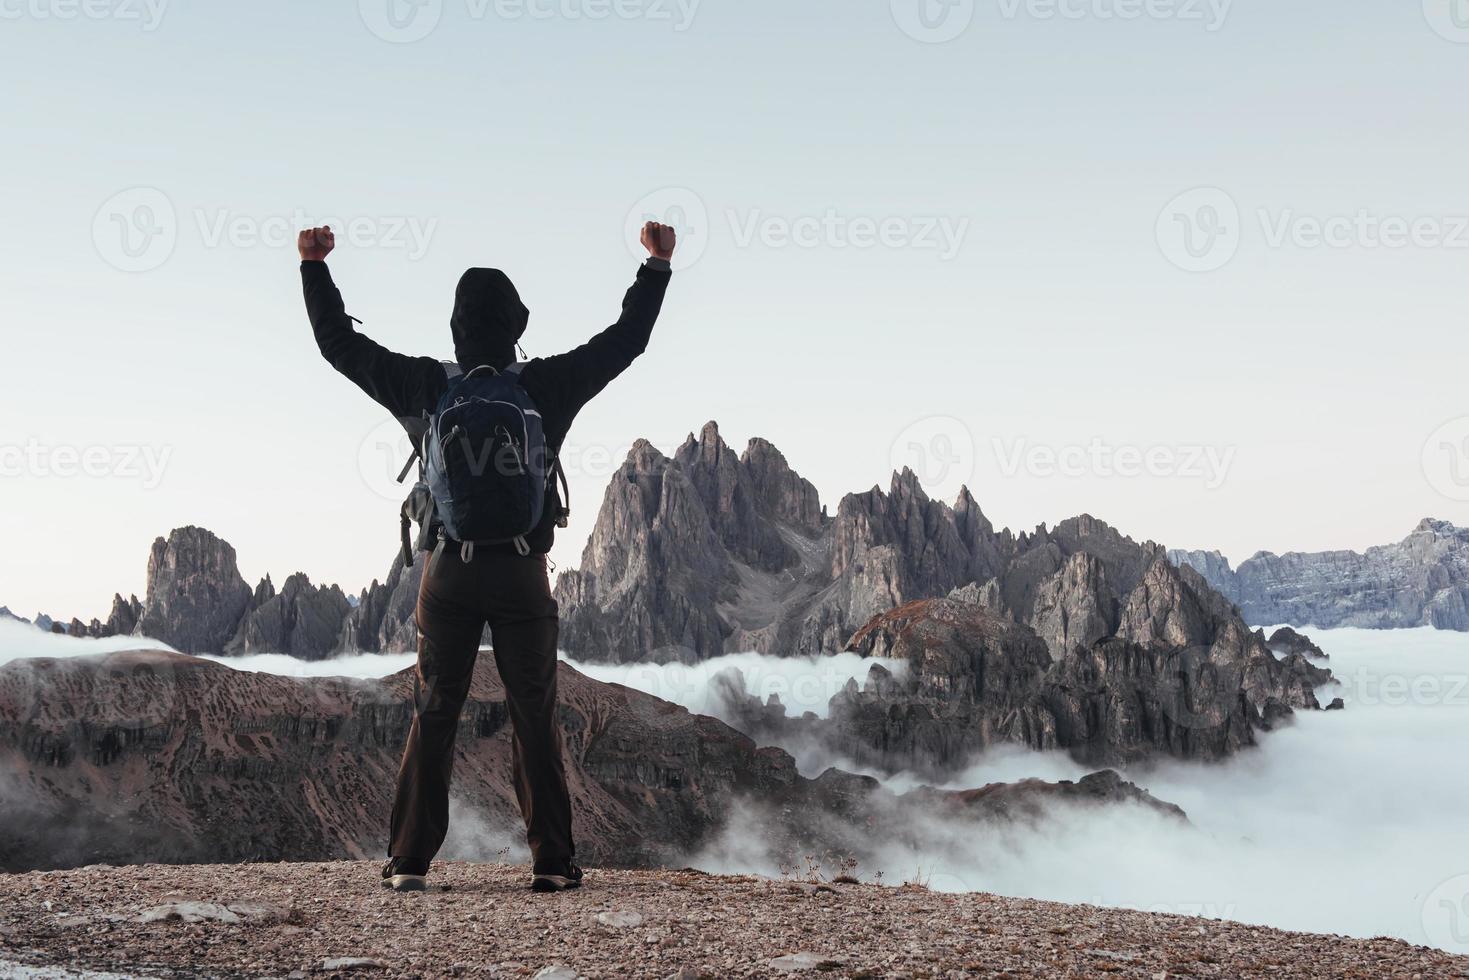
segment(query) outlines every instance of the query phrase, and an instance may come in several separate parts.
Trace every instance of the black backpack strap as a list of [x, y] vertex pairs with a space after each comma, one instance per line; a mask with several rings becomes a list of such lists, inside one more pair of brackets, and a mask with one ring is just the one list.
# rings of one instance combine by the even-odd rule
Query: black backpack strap
[[413, 553], [411, 535], [411, 528], [412, 520], [410, 513], [412, 499], [411, 497], [403, 503], [400, 513], [400, 527], [401, 553], [405, 567], [409, 568], [413, 567]]
[[559, 454], [554, 459], [552, 465], [552, 473], [555, 481], [560, 483], [557, 493], [557, 506], [554, 518], [556, 527], [564, 529], [568, 527], [570, 514], [569, 501], [569, 488]]

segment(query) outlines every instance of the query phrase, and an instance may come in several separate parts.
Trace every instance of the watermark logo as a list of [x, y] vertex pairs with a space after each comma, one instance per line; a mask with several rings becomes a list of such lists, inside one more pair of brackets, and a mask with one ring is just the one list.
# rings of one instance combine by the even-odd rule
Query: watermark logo
[[913, 472], [926, 492], [935, 499], [954, 500], [962, 487], [972, 482], [976, 463], [976, 445], [972, 431], [962, 420], [949, 416], [930, 416], [908, 425], [894, 439], [890, 447], [890, 466], [895, 473], [907, 468]]
[[1447, 421], [1432, 433], [1423, 446], [1421, 458], [1424, 475], [1432, 487], [1444, 497], [1457, 501], [1469, 501], [1469, 415]]
[[299, 229], [329, 224], [338, 239], [356, 250], [377, 249], [402, 252], [410, 262], [420, 260], [428, 253], [439, 219], [402, 215], [362, 215], [343, 217], [321, 217], [301, 209], [266, 215], [242, 213], [229, 208], [193, 208], [180, 213], [165, 192], [153, 187], [133, 187], [112, 196], [95, 213], [92, 226], [93, 241], [99, 255], [111, 266], [126, 272], [149, 272], [162, 266], [175, 251], [181, 234], [192, 229], [203, 249], [260, 247], [293, 250]]
[[939, 44], [953, 40], [965, 32], [973, 21], [975, 10], [975, 0], [891, 0], [891, 10], [894, 21], [901, 30], [912, 39], [929, 44]]
[[[1394, 251], [1408, 248], [1428, 250], [1469, 250], [1469, 215], [1401, 215], [1376, 213], [1366, 208], [1331, 214], [1309, 214], [1290, 208], [1271, 209], [1255, 208], [1252, 220], [1259, 225], [1259, 240], [1266, 249]], [[1191, 190], [1171, 200], [1158, 217], [1155, 232], [1161, 252], [1173, 265], [1190, 272], [1212, 272], [1231, 262], [1241, 247], [1245, 223], [1236, 200], [1219, 188], [1207, 187]]]
[[1441, 883], [1425, 897], [1421, 910], [1422, 924], [1429, 943], [1435, 947], [1456, 951], [1469, 951], [1469, 874], [1462, 874], [1448, 879]]
[[1218, 187], [1201, 187], [1184, 192], [1169, 202], [1158, 216], [1155, 228], [1156, 241], [1165, 258], [1179, 268], [1189, 272], [1211, 272], [1223, 268], [1236, 256], [1241, 240], [1241, 219], [1238, 205], [1228, 193]]
[[403, 484], [397, 478], [415, 452], [413, 442], [399, 420], [389, 418], [374, 427], [359, 444], [357, 458], [358, 470], [364, 485], [376, 495], [390, 501], [402, 502], [417, 479], [416, 464], [409, 468]]
[[382, 40], [396, 44], [412, 43], [423, 39], [434, 31], [442, 18], [444, 0], [359, 0], [359, 13], [363, 23], [371, 33]]
[[145, 272], [158, 268], [171, 256], [177, 243], [178, 227], [176, 212], [169, 197], [157, 188], [140, 186], [123, 190], [106, 200], [95, 213], [92, 224], [92, 238], [97, 252], [107, 263], [124, 272]]
[[1423, 0], [1423, 12], [1429, 26], [1441, 37], [1453, 42], [1462, 44], [1469, 43], [1469, 0]]
[[640, 242], [641, 229], [649, 220], [672, 226], [677, 236], [677, 244], [670, 264], [675, 271], [685, 270], [697, 262], [707, 247], [709, 235], [709, 214], [703, 199], [694, 191], [685, 187], [668, 187], [650, 193], [636, 202], [626, 215], [623, 231], [623, 236], [631, 254], [639, 258], [646, 258], [647, 252]]

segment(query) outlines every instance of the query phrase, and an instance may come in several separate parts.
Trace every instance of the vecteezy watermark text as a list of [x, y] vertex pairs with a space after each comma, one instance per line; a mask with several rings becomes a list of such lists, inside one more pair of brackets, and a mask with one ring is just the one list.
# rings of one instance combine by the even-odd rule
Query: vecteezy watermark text
[[[998, 15], [1005, 21], [1033, 20], [1038, 22], [1091, 20], [1103, 22], [1164, 21], [1201, 25], [1205, 31], [1212, 33], [1223, 29], [1235, 0], [997, 0]], [[904, 34], [923, 43], [938, 44], [953, 40], [968, 30], [975, 19], [976, 0], [890, 0], [892, 18]]]
[[[1265, 247], [1273, 251], [1291, 248], [1299, 250], [1469, 250], [1469, 215], [1396, 215], [1360, 208], [1350, 212], [1311, 214], [1290, 207], [1275, 209], [1261, 207], [1253, 215]], [[1237, 202], [1229, 193], [1218, 187], [1199, 187], [1172, 198], [1159, 215], [1155, 227], [1156, 240], [1163, 255], [1176, 266], [1190, 272], [1211, 272], [1226, 266], [1241, 249], [1248, 224]]]
[[32, 438], [24, 444], [0, 444], [0, 478], [32, 477], [45, 479], [108, 478], [137, 480], [145, 490], [153, 490], [161, 483], [172, 452], [172, 446], [128, 445], [95, 445], [82, 447], [69, 445], [48, 445]]
[[1200, 480], [1208, 490], [1216, 489], [1224, 483], [1237, 451], [1236, 447], [1193, 445], [1112, 445], [1097, 437], [1085, 445], [1052, 446], [1032, 443], [1022, 438], [1010, 442], [997, 438], [991, 443], [1002, 475], [1008, 478], [1023, 474], [1036, 477], [1167, 478]]
[[100, 21], [137, 22], [142, 30], [148, 32], [156, 30], [163, 19], [169, 0], [0, 0], [0, 20], [16, 21], [25, 19], [68, 22], [81, 20]]
[[1008, 21], [1026, 17], [1039, 20], [1090, 20], [1107, 21], [1166, 20], [1202, 24], [1206, 31], [1215, 32], [1224, 27], [1234, 0], [996, 0], [1001, 16]]
[[[262, 214], [221, 207], [194, 207], [185, 212], [203, 248], [293, 248], [299, 229], [330, 224], [338, 239], [357, 249], [382, 249], [402, 252], [412, 262], [425, 257], [438, 226], [438, 218], [387, 214], [323, 217], [300, 209]], [[170, 197], [159, 188], [140, 186], [123, 190], [104, 201], [93, 216], [92, 235], [96, 251], [110, 265], [124, 272], [144, 272], [159, 268], [172, 256], [182, 231], [191, 225], [181, 218]]]
[[941, 261], [949, 261], [958, 255], [970, 226], [970, 218], [931, 215], [917, 216], [891, 215], [879, 218], [865, 215], [846, 215], [831, 207], [819, 215], [782, 216], [768, 214], [756, 207], [743, 214], [731, 208], [725, 214], [736, 247], [746, 248], [756, 243], [768, 248], [794, 247], [804, 249], [882, 248], [937, 251]]
[[971, 220], [968, 216], [928, 214], [874, 214], [829, 207], [822, 211], [791, 215], [774, 213], [759, 207], [726, 208], [718, 220], [711, 221], [711, 212], [700, 194], [687, 187], [665, 187], [643, 196], [626, 212], [622, 234], [631, 253], [641, 258], [645, 253], [638, 240], [644, 223], [653, 219], [676, 229], [679, 244], [671, 262], [675, 270], [687, 269], [700, 259], [716, 231], [722, 231], [735, 248], [861, 250], [911, 250], [935, 254], [939, 261], [951, 261], [959, 255], [970, 231]]
[[[692, 25], [702, 0], [460, 0], [464, 16], [471, 21], [495, 20], [501, 22], [564, 20], [571, 21], [637, 20], [668, 25], [676, 32], [686, 32]], [[359, 13], [363, 24], [379, 39], [396, 44], [412, 43], [426, 38], [438, 28], [445, 14], [446, 0], [358, 0]]]
[[326, 225], [331, 227], [337, 240], [358, 249], [377, 248], [403, 251], [410, 261], [417, 261], [425, 255], [438, 224], [438, 218], [421, 219], [414, 216], [394, 215], [335, 218], [310, 215], [299, 209], [291, 213], [261, 216], [241, 213], [226, 209], [195, 209], [193, 215], [200, 238], [206, 248], [214, 248], [224, 245], [237, 248], [265, 247], [284, 248], [294, 245], [300, 228]]

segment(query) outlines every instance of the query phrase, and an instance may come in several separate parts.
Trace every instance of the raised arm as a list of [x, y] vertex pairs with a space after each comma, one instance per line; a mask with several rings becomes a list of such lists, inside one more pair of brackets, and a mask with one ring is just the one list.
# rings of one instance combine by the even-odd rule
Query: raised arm
[[432, 358], [407, 356], [392, 352], [356, 331], [324, 260], [334, 247], [334, 237], [329, 226], [302, 231], [298, 237], [304, 298], [309, 318], [321, 353], [330, 364], [398, 418], [415, 418], [430, 405], [443, 385], [443, 367]]
[[638, 271], [635, 280], [624, 296], [621, 313], [617, 321], [574, 350], [547, 358], [542, 363], [555, 376], [568, 409], [573, 414], [627, 368], [646, 348], [671, 276], [670, 260], [676, 245], [676, 236], [673, 227], [649, 221], [642, 231], [641, 240], [651, 255]]

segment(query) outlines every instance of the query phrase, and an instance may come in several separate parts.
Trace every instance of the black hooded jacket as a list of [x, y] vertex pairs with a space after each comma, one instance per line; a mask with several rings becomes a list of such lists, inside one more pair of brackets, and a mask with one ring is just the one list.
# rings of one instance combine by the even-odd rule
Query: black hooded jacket
[[[621, 315], [615, 323], [570, 352], [529, 361], [521, 372], [521, 382], [541, 413], [547, 446], [558, 454], [575, 417], [582, 407], [645, 351], [671, 276], [667, 263], [651, 259], [642, 266], [624, 298]], [[449, 384], [444, 365], [437, 359], [396, 354], [356, 331], [324, 261], [302, 261], [301, 272], [307, 312], [323, 358], [401, 421], [411, 433], [420, 429], [424, 412], [432, 412]], [[459, 280], [451, 322], [456, 361], [465, 372], [485, 363], [502, 369], [515, 361], [515, 346], [525, 330], [529, 314], [509, 278], [497, 269], [469, 269]], [[534, 554], [549, 552], [554, 534], [554, 508], [548, 506], [540, 525], [526, 538]]]

